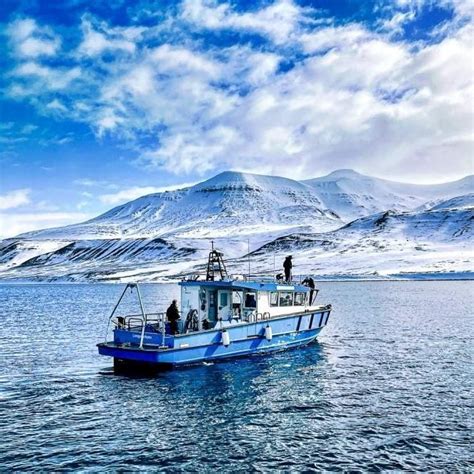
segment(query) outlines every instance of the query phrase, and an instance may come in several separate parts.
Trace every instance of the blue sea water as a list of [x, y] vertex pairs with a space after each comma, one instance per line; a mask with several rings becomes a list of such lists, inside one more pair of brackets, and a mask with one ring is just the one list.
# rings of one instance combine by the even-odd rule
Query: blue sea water
[[[473, 392], [474, 284], [466, 281], [406, 282], [321, 282], [320, 302], [331, 302], [335, 308], [319, 342], [296, 350], [165, 372], [149, 378], [112, 375], [111, 360], [97, 355], [95, 344], [104, 338], [107, 317], [122, 288], [117, 285], [0, 285], [0, 470], [143, 470], [216, 472], [256, 471], [377, 470], [473, 470]], [[172, 285], [145, 285], [143, 289], [148, 312], [162, 310], [179, 291]]]

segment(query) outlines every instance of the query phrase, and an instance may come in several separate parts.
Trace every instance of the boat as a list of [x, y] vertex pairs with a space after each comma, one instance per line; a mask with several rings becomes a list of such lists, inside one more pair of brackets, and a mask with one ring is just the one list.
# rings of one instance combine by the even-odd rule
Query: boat
[[[180, 319], [177, 332], [172, 330], [165, 313], [148, 313], [145, 309], [138, 283], [127, 283], [108, 320], [105, 342], [97, 344], [100, 355], [113, 357], [115, 371], [142, 368], [168, 368], [265, 353], [302, 346], [311, 343], [328, 323], [332, 307], [328, 305], [319, 305], [314, 302], [319, 291], [292, 279], [285, 281], [280, 276], [272, 277], [228, 276], [222, 252], [212, 248], [208, 258], [206, 277], [192, 276], [179, 282], [181, 289]], [[131, 315], [118, 315], [118, 308], [128, 289], [137, 294], [140, 313]], [[111, 325], [113, 329], [113, 340], [107, 341]]]

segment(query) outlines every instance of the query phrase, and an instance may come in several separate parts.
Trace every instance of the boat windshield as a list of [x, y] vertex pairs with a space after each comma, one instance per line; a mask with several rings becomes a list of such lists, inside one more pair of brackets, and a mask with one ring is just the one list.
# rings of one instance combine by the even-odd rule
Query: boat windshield
[[293, 292], [291, 292], [283, 291], [279, 293], [279, 306], [292, 306], [293, 304]]

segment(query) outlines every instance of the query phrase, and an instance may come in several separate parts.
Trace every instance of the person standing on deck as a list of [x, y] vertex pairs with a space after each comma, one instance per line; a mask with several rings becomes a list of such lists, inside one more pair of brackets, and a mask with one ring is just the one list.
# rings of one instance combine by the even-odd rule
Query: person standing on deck
[[286, 257], [284, 262], [283, 264], [285, 276], [286, 283], [291, 281], [291, 277], [292, 263], [292, 256], [290, 255]]
[[302, 282], [302, 284], [307, 286], [310, 288], [309, 301], [309, 305], [311, 306], [313, 301], [313, 297], [315, 290], [315, 283], [313, 279], [314, 278], [307, 276]]
[[167, 320], [169, 321], [170, 325], [170, 330], [172, 335], [179, 333], [178, 325], [178, 321], [180, 318], [179, 311], [177, 305], [177, 300], [173, 300], [171, 304], [168, 308], [166, 312]]

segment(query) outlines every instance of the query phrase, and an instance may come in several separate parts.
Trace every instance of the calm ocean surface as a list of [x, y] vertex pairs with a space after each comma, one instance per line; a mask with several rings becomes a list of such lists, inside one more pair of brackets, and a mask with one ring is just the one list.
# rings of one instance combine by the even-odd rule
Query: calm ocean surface
[[[0, 470], [125, 470], [256, 471], [350, 470], [474, 470], [473, 421], [474, 282], [433, 282], [377, 282], [321, 283], [320, 302], [331, 302], [335, 309], [318, 343], [296, 350], [165, 372], [149, 379], [111, 375], [112, 360], [97, 355], [95, 344], [103, 340], [108, 315], [123, 287], [116, 285], [0, 285]], [[171, 285], [145, 285], [143, 289], [148, 312], [164, 309], [179, 290]]]

